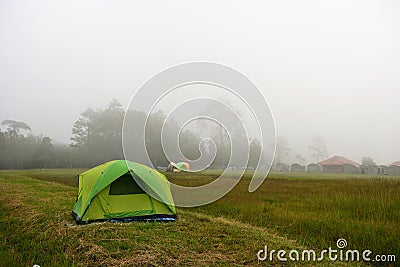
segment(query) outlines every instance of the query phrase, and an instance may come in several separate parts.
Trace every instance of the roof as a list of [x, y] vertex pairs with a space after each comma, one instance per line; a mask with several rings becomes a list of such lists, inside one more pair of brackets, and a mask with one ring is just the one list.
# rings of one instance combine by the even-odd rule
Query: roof
[[397, 162], [394, 162], [388, 165], [391, 166], [400, 166], [400, 161], [395, 161]]
[[359, 164], [344, 157], [338, 156], [334, 156], [330, 158], [321, 162], [319, 162], [319, 164], [324, 165], [343, 165], [348, 164], [356, 166], [359, 166]]

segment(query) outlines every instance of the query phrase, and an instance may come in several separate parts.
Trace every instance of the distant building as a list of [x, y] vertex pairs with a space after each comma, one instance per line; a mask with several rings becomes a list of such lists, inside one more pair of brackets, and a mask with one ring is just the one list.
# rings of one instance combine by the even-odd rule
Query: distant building
[[319, 173], [323, 172], [323, 168], [322, 165], [314, 163], [312, 163], [307, 166], [307, 172], [310, 173]]
[[357, 166], [352, 164], [344, 164], [343, 167], [343, 172], [349, 174], [359, 174], [361, 173], [361, 169]]
[[389, 165], [387, 169], [387, 174], [389, 175], [396, 176], [400, 176], [400, 161], [395, 161], [397, 162], [394, 162], [390, 164]]
[[354, 167], [359, 168], [359, 164], [348, 159], [344, 157], [339, 156], [335, 156], [330, 158], [319, 163], [322, 167], [323, 168], [323, 172], [328, 173], [344, 173], [346, 169], [347, 171], [350, 167], [346, 165], [350, 165]]
[[272, 166], [272, 171], [277, 172], [288, 172], [289, 170], [289, 166], [283, 163], [277, 163]]
[[290, 166], [290, 171], [293, 172], [306, 172], [306, 167], [297, 163], [295, 163]]
[[400, 166], [400, 161], [395, 161], [397, 162], [394, 162], [388, 165], [389, 167], [392, 166]]
[[387, 175], [388, 166], [384, 165], [379, 165], [379, 174], [382, 175]]
[[380, 170], [379, 166], [373, 165], [361, 165], [360, 167], [362, 175], [363, 174], [376, 175], [381, 173], [381, 168]]

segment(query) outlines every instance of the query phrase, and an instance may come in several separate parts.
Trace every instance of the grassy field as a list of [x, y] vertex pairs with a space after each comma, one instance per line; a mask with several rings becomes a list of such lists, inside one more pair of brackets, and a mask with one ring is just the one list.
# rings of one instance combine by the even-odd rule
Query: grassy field
[[[335, 247], [337, 238], [346, 238], [349, 249], [370, 250], [377, 254], [395, 254], [398, 261], [400, 254], [400, 179], [395, 177], [367, 177], [359, 176], [273, 173], [255, 193], [248, 193], [247, 189], [250, 179], [248, 173], [232, 192], [213, 204], [197, 208], [178, 208], [179, 219], [174, 223], [162, 223], [94, 224], [86, 226], [76, 226], [70, 214], [77, 192], [77, 174], [84, 170], [68, 170], [0, 171], [0, 266], [31, 266], [36, 263], [42, 266], [64, 265], [105, 266], [121, 265], [166, 266], [218, 266], [245, 265], [250, 266], [261, 264], [281, 266], [280, 262], [258, 262], [256, 253], [266, 245], [270, 248], [291, 250], [309, 248], [320, 250]], [[175, 183], [192, 186], [207, 183], [219, 175], [215, 172], [207, 172], [199, 174], [182, 173], [166, 175]], [[324, 266], [357, 266], [353, 263], [324, 262]]]

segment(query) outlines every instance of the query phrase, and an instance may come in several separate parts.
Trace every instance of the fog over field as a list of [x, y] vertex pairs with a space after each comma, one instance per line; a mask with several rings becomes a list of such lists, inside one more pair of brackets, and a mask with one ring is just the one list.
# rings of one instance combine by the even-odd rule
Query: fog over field
[[[277, 135], [287, 142], [292, 160], [298, 153], [311, 162], [309, 147], [317, 136], [324, 141], [330, 156], [341, 155], [360, 163], [363, 156], [370, 156], [379, 164], [387, 164], [400, 159], [400, 5], [396, 0], [352, 1], [203, 1], [199, 2], [175, 1], [142, 2], [136, 1], [12, 1], [0, 0], [0, 121], [7, 119], [27, 122], [34, 134], [44, 134], [59, 142], [69, 143], [74, 123], [87, 108], [105, 108], [114, 97], [126, 108], [134, 94], [144, 82], [155, 74], [171, 66], [191, 61], [208, 61], [227, 65], [243, 73], [257, 85], [269, 102], [275, 121]], [[183, 100], [179, 94], [159, 105], [164, 111]], [[224, 95], [216, 93], [217, 98], [224, 99]], [[235, 105], [235, 100], [228, 100]]]

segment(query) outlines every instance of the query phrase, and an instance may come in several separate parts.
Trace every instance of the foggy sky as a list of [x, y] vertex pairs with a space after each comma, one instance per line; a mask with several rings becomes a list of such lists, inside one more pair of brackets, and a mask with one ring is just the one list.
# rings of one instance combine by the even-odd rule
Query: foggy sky
[[170, 66], [190, 61], [210, 61], [230, 66], [244, 73], [257, 85], [267, 98], [275, 119], [277, 135], [286, 138], [292, 155], [301, 154], [309, 160], [308, 148], [314, 136], [320, 136], [325, 140], [330, 156], [341, 155], [360, 163], [362, 156], [370, 156], [379, 163], [387, 164], [400, 159], [400, 3], [394, 0], [356, 1], [204, 1], [197, 2], [179, 1], [61, 1], [12, 1], [0, 0], [0, 120], [11, 119], [23, 121], [29, 124], [36, 135], [42, 133], [60, 142], [70, 142], [72, 125], [87, 107], [102, 108], [114, 97], [127, 107], [134, 92], [151, 76]]

